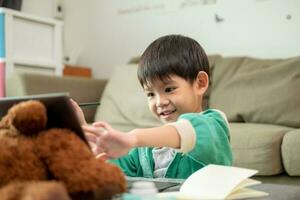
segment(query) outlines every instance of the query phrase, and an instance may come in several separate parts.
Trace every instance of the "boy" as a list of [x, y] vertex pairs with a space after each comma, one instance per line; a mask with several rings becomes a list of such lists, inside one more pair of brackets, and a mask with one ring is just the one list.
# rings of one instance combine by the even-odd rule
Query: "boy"
[[[135, 129], [127, 133], [124, 133], [113, 129], [110, 125], [105, 122], [97, 122], [90, 126], [84, 125], [83, 128], [92, 144], [97, 147], [97, 154], [103, 155], [111, 161], [121, 167], [127, 176], [153, 178], [186, 178], [199, 169], [209, 164], [232, 165], [232, 154], [229, 139], [229, 128], [227, 120], [224, 114], [220, 111], [212, 109], [202, 111], [202, 98], [208, 87], [209, 79], [209, 65], [207, 57], [201, 46], [193, 39], [179, 35], [167, 35], [156, 40], [149, 45], [143, 54], [140, 61], [138, 71], [138, 78], [147, 96], [149, 108], [154, 115], [163, 121], [165, 125], [158, 127], [142, 129]], [[81, 112], [81, 117], [81, 121], [86, 124]], [[78, 105], [76, 110], [79, 111]]]

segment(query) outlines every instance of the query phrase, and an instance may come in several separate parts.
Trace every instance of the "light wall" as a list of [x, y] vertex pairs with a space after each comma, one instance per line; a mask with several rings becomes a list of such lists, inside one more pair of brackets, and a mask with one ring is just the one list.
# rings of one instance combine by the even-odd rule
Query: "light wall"
[[22, 12], [28, 13], [44, 17], [48, 17], [52, 18], [53, 16], [53, 8], [55, 0], [22, 0], [22, 4], [21, 9]]
[[[137, 1], [129, 0], [64, 0], [65, 9], [64, 16], [65, 29], [64, 36], [65, 55], [70, 57], [72, 63], [92, 67], [94, 76], [100, 78], [105, 78], [109, 76], [114, 66], [124, 64], [132, 57], [140, 55], [149, 43], [158, 37], [168, 34], [181, 34], [195, 38], [205, 49], [208, 54], [221, 54], [226, 56], [245, 55], [264, 58], [280, 58], [300, 55], [300, 11], [300, 0], [294, 0], [216, 0], [141, 0]], [[54, 0], [23, 0], [24, 11], [45, 15], [53, 17], [52, 9]], [[210, 3], [203, 5], [206, 1]]]

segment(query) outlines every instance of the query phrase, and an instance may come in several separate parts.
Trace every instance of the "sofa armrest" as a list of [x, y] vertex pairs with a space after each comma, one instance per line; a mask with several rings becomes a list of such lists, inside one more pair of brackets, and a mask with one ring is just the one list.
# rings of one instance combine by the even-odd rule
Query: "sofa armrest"
[[[107, 81], [106, 79], [85, 78], [75, 77], [69, 77], [55, 76], [36, 74], [21, 73], [19, 74], [15, 74], [8, 79], [6, 88], [7, 96], [19, 96], [39, 94], [53, 93], [68, 92], [71, 98], [72, 98], [79, 103], [84, 102], [95, 102], [100, 100], [103, 91]], [[87, 122], [94, 122], [94, 116], [96, 111], [96, 107], [87, 107], [83, 109]]]
[[300, 128], [299, 128], [288, 131], [285, 135], [284, 135], [281, 147], [281, 153], [283, 164], [288, 175], [292, 176], [296, 176], [300, 177], [300, 132]]

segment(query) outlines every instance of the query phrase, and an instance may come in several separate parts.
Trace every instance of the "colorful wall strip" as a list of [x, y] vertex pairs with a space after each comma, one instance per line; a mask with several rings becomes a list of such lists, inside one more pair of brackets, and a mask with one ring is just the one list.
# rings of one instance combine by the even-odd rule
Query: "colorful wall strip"
[[0, 58], [0, 98], [3, 97], [5, 97], [6, 93], [5, 95], [5, 87], [6, 89], [5, 84], [5, 64], [4, 60]]
[[4, 58], [5, 56], [5, 17], [4, 13], [0, 13], [0, 58]]

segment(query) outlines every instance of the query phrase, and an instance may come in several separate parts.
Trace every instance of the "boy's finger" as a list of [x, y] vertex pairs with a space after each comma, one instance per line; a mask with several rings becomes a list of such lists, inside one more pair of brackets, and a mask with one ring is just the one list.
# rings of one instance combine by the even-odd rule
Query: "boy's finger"
[[90, 142], [92, 142], [96, 144], [97, 144], [98, 140], [96, 135], [88, 133], [85, 134], [87, 140]]
[[98, 158], [106, 156], [106, 153], [102, 152], [103, 153], [98, 153], [96, 156], [96, 158]]
[[72, 105], [76, 110], [80, 109], [80, 108], [77, 102], [72, 99], [70, 99], [70, 101]]
[[84, 132], [95, 135], [96, 136], [102, 136], [104, 132], [103, 130], [105, 129], [91, 126], [82, 126], [82, 128], [84, 131]]
[[101, 159], [108, 160], [109, 159], [106, 154], [107, 153], [101, 153], [97, 155], [96, 154], [96, 159]]
[[73, 103], [71, 104], [77, 104], [77, 102], [71, 98], [70, 97], [70, 101]]
[[98, 122], [94, 122], [92, 125], [92, 126], [99, 127], [103, 127], [104, 125], [103, 126], [104, 122], [102, 121], [96, 121]]
[[91, 143], [89, 142], [90, 147], [94, 155], [95, 153], [96, 155], [97, 147], [94, 143]]
[[93, 123], [93, 126], [96, 127], [101, 127], [110, 131], [112, 130], [112, 127], [107, 123], [103, 121], [100, 121]]
[[106, 153], [103, 148], [97, 146], [97, 147], [93, 149], [94, 154], [96, 155], [105, 153], [106, 155]]
[[100, 126], [106, 123], [105, 121], [97, 121], [92, 124], [94, 126]]

